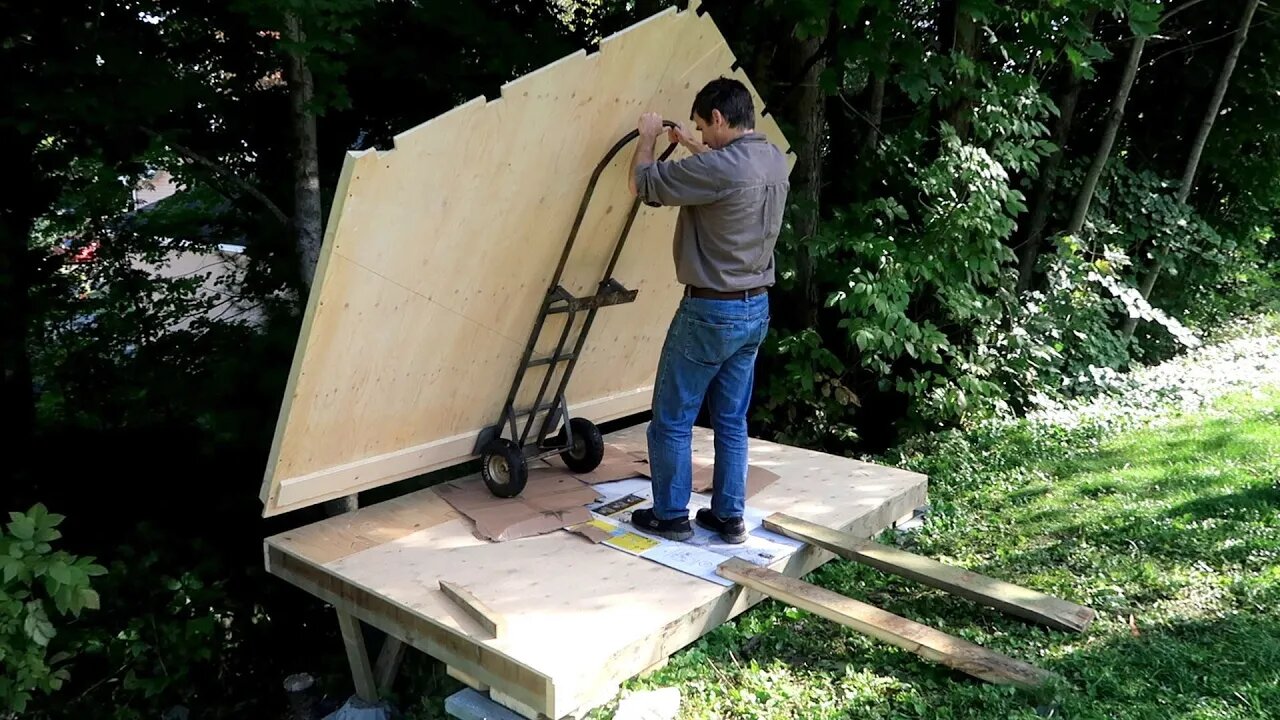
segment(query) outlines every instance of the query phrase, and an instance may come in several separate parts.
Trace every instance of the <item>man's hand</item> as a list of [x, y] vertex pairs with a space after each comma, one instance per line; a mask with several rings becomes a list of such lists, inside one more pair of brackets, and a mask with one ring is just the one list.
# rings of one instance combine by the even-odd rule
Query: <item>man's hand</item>
[[661, 134], [663, 127], [661, 114], [652, 112], [646, 112], [640, 116], [637, 125], [638, 132], [642, 140], [647, 140], [651, 143]]
[[692, 153], [696, 154], [708, 151], [710, 148], [694, 138], [692, 134], [680, 123], [676, 123], [676, 127], [672, 128], [668, 128], [668, 134], [669, 142], [674, 143], [678, 143], [687, 149]]
[[638, 194], [635, 182], [635, 172], [640, 165], [654, 162], [654, 147], [657, 137], [661, 134], [663, 127], [661, 115], [653, 112], [646, 112], [641, 115], [637, 122], [637, 128], [639, 135], [629, 174], [628, 187], [633, 196]]

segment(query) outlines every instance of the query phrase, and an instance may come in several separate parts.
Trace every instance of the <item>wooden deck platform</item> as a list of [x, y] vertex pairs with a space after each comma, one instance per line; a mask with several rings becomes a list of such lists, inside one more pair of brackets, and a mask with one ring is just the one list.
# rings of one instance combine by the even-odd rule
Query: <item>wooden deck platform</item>
[[[361, 620], [446, 663], [451, 672], [528, 717], [569, 718], [608, 701], [622, 683], [650, 668], [766, 596], [739, 586], [718, 584], [562, 530], [535, 537], [496, 543], [477, 538], [472, 524], [429, 488], [265, 539], [268, 571], [335, 606], [341, 618]], [[867, 537], [879, 532], [926, 501], [926, 478], [918, 474], [753, 439], [750, 461], [780, 476], [748, 501], [753, 512], [778, 513]], [[807, 545], [769, 567], [792, 577], [799, 577], [835, 556]], [[441, 581], [464, 590], [501, 621], [501, 629], [469, 612], [441, 588]], [[374, 673], [363, 645], [347, 642], [358, 688], [371, 685]], [[644, 424], [606, 436], [606, 442], [644, 446]], [[712, 434], [695, 431], [695, 457], [712, 458]]]

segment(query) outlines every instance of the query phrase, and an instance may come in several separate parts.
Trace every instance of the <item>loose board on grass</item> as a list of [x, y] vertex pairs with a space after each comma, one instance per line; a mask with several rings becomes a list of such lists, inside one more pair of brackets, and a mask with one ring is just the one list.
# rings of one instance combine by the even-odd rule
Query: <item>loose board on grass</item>
[[[478, 98], [396, 136], [394, 150], [350, 152], [345, 156], [263, 483], [264, 515], [274, 515], [467, 461], [481, 430], [496, 423], [592, 173], [609, 149], [635, 127], [637, 116], [651, 110], [678, 121], [688, 118], [693, 97], [705, 83], [723, 74], [750, 84], [713, 21], [693, 4], [683, 12], [670, 8], [602, 41], [596, 53], [581, 51], [505, 85], [497, 99]], [[664, 334], [682, 292], [674, 277], [671, 245], [677, 209], [641, 206], [613, 276], [638, 294], [635, 302], [600, 309], [566, 392], [572, 414], [602, 422], [646, 411]], [[577, 296], [594, 294], [633, 202], [626, 178], [634, 143], [619, 151], [599, 180], [560, 285]], [[758, 131], [795, 158], [754, 88]], [[565, 320], [560, 314], [545, 326], [536, 356], [547, 356]], [[518, 405], [529, 405], [546, 369], [530, 369]]]

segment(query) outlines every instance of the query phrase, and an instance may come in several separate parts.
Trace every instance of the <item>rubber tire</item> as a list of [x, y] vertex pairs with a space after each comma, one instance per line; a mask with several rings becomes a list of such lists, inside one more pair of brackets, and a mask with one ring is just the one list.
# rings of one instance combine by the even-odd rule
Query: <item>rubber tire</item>
[[[503, 498], [511, 498], [519, 495], [525, 488], [528, 477], [527, 463], [521, 448], [510, 440], [504, 438], [493, 441], [489, 444], [482, 455], [481, 475], [484, 482], [493, 495]], [[504, 474], [501, 469], [504, 465], [507, 470]]]
[[[569, 424], [574, 440], [574, 447], [561, 451], [560, 456], [572, 472], [581, 473], [591, 472], [599, 466], [604, 457], [604, 442], [602, 434], [596, 425], [586, 418], [571, 418]], [[560, 441], [564, 443], [565, 433], [563, 428], [560, 433]]]

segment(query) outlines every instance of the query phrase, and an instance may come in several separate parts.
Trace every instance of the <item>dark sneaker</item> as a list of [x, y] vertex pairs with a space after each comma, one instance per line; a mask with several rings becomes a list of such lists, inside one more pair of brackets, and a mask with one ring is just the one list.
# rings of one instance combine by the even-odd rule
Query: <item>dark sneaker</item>
[[731, 544], [739, 544], [745, 542], [747, 535], [744, 520], [740, 517], [723, 520], [714, 515], [710, 509], [705, 508], [699, 510], [696, 514], [696, 521], [702, 527], [720, 534], [724, 541]]
[[630, 521], [632, 525], [645, 532], [672, 540], [681, 541], [687, 540], [693, 536], [692, 528], [687, 517], [669, 520], [660, 520], [650, 507], [632, 512]]

